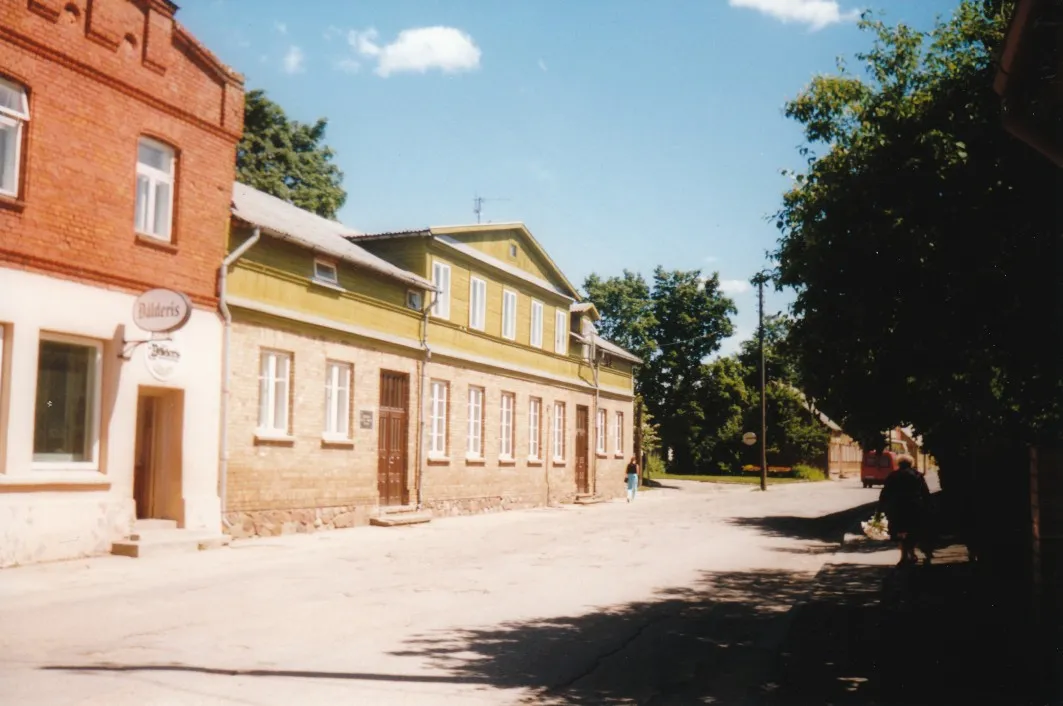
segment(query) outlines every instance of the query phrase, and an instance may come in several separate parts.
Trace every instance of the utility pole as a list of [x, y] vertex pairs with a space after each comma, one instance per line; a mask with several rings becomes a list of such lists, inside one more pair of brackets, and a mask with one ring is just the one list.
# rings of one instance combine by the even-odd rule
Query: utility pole
[[753, 281], [758, 287], [759, 313], [759, 335], [761, 406], [761, 476], [760, 487], [762, 491], [767, 491], [767, 462], [766, 413], [766, 374], [765, 351], [764, 304], [764, 285], [767, 279], [766, 272], [761, 272], [754, 276]]

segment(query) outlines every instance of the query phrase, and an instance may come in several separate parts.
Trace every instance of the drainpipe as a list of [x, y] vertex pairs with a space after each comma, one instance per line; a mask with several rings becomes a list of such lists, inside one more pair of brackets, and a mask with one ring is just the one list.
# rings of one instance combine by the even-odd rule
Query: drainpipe
[[429, 314], [438, 297], [438, 291], [430, 291], [431, 303], [424, 307], [422, 319], [422, 333], [421, 342], [424, 354], [421, 364], [421, 374], [418, 382], [419, 386], [418, 395], [419, 404], [418, 409], [419, 418], [418, 423], [419, 430], [418, 441], [418, 468], [416, 481], [417, 501], [417, 511], [421, 510], [423, 506], [423, 486], [424, 470], [427, 465], [428, 444], [425, 439], [427, 431], [424, 407], [426, 403], [424, 393], [427, 381], [428, 365], [431, 360], [432, 352], [428, 342]]
[[[600, 393], [599, 376], [599, 365], [596, 344], [596, 336], [592, 333], [591, 342], [591, 358], [595, 391], [595, 402], [594, 406], [596, 435], [595, 440], [594, 467], [592, 489], [592, 494], [596, 495], [597, 488], [599, 457], [597, 451], [597, 446], [599, 442], [597, 427], [597, 420], [599, 417]], [[603, 423], [602, 432], [604, 437], [608, 422], [607, 418]], [[608, 453], [608, 449], [606, 445], [605, 451]]]
[[228, 435], [227, 422], [230, 393], [230, 381], [231, 369], [230, 350], [232, 315], [226, 300], [227, 294], [226, 283], [228, 269], [253, 246], [259, 241], [261, 234], [260, 229], [256, 227], [251, 236], [225, 258], [219, 270], [219, 309], [224, 320], [223, 341], [223, 365], [222, 398], [220, 412], [219, 486], [218, 490], [219, 494], [221, 518], [223, 527], [231, 527], [225, 516], [226, 510], [227, 469], [228, 465]]

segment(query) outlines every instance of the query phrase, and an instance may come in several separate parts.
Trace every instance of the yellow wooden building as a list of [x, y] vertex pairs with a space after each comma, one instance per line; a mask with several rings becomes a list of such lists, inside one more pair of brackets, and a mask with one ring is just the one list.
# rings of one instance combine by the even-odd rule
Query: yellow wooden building
[[474, 225], [368, 235], [314, 215], [244, 185], [235, 184], [228, 265], [221, 283], [226, 326], [222, 499], [228, 531], [235, 535], [274, 534], [362, 524], [374, 517], [414, 511], [437, 516], [622, 496], [625, 461], [632, 455], [633, 369], [639, 359], [596, 335], [597, 311], [585, 301], [522, 224]]

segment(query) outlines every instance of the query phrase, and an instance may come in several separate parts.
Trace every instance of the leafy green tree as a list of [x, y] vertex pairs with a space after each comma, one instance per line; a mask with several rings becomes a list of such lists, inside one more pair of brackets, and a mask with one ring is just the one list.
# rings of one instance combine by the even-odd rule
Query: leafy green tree
[[323, 143], [327, 122], [323, 117], [312, 124], [303, 124], [289, 119], [281, 107], [269, 99], [261, 89], [246, 93], [244, 135], [237, 149], [237, 180], [323, 217], [333, 219], [346, 200], [346, 193], [342, 187], [343, 173], [333, 162], [334, 151]]
[[699, 435], [695, 453], [700, 468], [708, 471], [729, 473], [737, 469], [741, 464], [746, 447], [741, 441], [742, 434], [749, 429], [746, 420], [751, 405], [759, 402], [755, 388], [750, 388], [745, 381], [747, 371], [735, 356], [730, 356], [717, 359], [703, 366], [699, 390], [699, 402], [703, 433]]
[[659, 425], [662, 446], [673, 451], [672, 467], [687, 470], [697, 469], [704, 460], [695, 453], [700, 439], [712, 429], [706, 424], [700, 398], [704, 374], [704, 361], [734, 332], [731, 318], [736, 312], [733, 302], [719, 291], [719, 281], [716, 275], [704, 279], [699, 271], [667, 271], [658, 266], [654, 273], [654, 284], [651, 296], [653, 319], [650, 331], [657, 350], [640, 370], [641, 389], [650, 410]]
[[603, 337], [646, 360], [650, 358], [655, 349], [651, 330], [656, 321], [654, 317], [650, 288], [643, 276], [625, 269], [620, 277], [611, 277], [604, 280], [593, 273], [586, 278], [583, 287], [587, 299], [594, 303], [602, 318], [597, 324], [599, 331]]
[[661, 447], [673, 451], [673, 466], [688, 471], [699, 468], [706, 460], [701, 455], [708, 448], [703, 437], [716, 431], [706, 419], [701, 399], [704, 394], [705, 361], [734, 330], [730, 318], [735, 312], [734, 303], [719, 291], [718, 276], [705, 277], [698, 271], [667, 271], [658, 266], [654, 272], [652, 287], [639, 275], [625, 270], [623, 276], [604, 279], [592, 274], [584, 283], [584, 290], [602, 315], [599, 327], [604, 336], [642, 357], [645, 362], [637, 371], [636, 386], [657, 426]]
[[804, 126], [808, 170], [795, 175], [778, 216], [777, 284], [797, 290], [790, 340], [803, 387], [825, 411], [866, 444], [882, 444], [880, 430], [905, 422], [912, 423], [941, 462], [970, 455], [976, 443], [993, 438], [1020, 445], [1059, 438], [1061, 392], [1055, 303], [1047, 285], [1059, 277], [1053, 190], [1057, 184], [1050, 163], [1001, 130], [1001, 102], [993, 92], [994, 54], [1004, 34], [1011, 4], [963, 1], [952, 16], [925, 34], [902, 24], [892, 28], [866, 14], [860, 26], [875, 37], [870, 51], [857, 55], [867, 77], [854, 75], [840, 65], [837, 75], [817, 76], [786, 108], [786, 114]]

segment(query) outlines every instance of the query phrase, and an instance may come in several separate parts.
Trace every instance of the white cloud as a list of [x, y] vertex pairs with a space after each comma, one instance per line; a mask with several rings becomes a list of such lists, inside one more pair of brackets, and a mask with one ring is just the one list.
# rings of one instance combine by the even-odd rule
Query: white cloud
[[285, 73], [290, 74], [294, 74], [301, 73], [304, 69], [305, 57], [301, 49], [297, 46], [292, 45], [289, 49], [284, 58], [283, 63]]
[[543, 59], [539, 59], [538, 61], [538, 65], [541, 70], [545, 72], [548, 71], [548, 67]]
[[360, 72], [361, 64], [357, 60], [349, 58], [344, 58], [336, 61], [334, 67], [341, 72], [352, 74]]
[[288, 29], [286, 24], [278, 21], [274, 23], [274, 27], [277, 32], [281, 34], [287, 34]]
[[348, 42], [360, 56], [376, 60], [375, 73], [384, 78], [394, 73], [409, 72], [424, 73], [435, 68], [445, 73], [454, 73], [479, 69], [481, 51], [468, 33], [452, 27], [435, 26], [402, 30], [393, 42], [382, 46], [377, 42], [378, 34], [374, 28], [363, 32], [353, 31], [348, 34]]
[[342, 35], [343, 33], [341, 29], [333, 25], [329, 25], [326, 29], [323, 34], [323, 38], [327, 41], [331, 41], [333, 39]]
[[754, 333], [756, 329], [750, 329], [740, 326], [736, 326], [732, 336], [721, 341], [721, 347], [717, 352], [716, 357], [725, 357], [740, 352], [742, 342], [749, 339]]
[[808, 25], [812, 32], [833, 24], [854, 21], [859, 18], [860, 10], [842, 10], [837, 0], [728, 0], [732, 7], [752, 9], [786, 23], [794, 22]]
[[725, 294], [742, 294], [748, 292], [753, 288], [751, 284], [748, 280], [734, 279], [721, 279], [719, 282], [719, 290]]

